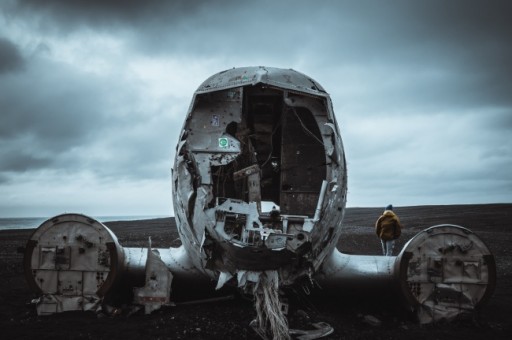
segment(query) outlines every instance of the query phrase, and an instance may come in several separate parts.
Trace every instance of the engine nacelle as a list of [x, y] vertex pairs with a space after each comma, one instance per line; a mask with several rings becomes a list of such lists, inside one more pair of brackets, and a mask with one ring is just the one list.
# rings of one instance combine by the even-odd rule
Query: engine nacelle
[[69, 311], [99, 310], [104, 296], [116, 289], [120, 283], [130, 288], [134, 288], [134, 300], [136, 304], [144, 305], [147, 313], [170, 302], [171, 284], [174, 277], [185, 282], [199, 282], [203, 284], [205, 279], [192, 264], [183, 248], [152, 249], [150, 240], [147, 248], [136, 248], [122, 247], [111, 230], [101, 223], [89, 217], [79, 214], [64, 214], [52, 218], [44, 222], [34, 232], [27, 243], [24, 256], [24, 270], [29, 287], [40, 297], [37, 306], [38, 315], [43, 315]]
[[496, 267], [494, 257], [481, 239], [468, 229], [456, 225], [444, 224], [431, 227], [422, 231], [409, 240], [395, 260], [395, 270], [402, 294], [410, 307], [415, 310], [421, 323], [428, 323], [437, 321], [441, 319], [450, 320], [467, 311], [474, 311], [489, 299], [494, 290], [496, 282]]
[[116, 237], [106, 226], [84, 215], [76, 214], [66, 214], [54, 217], [44, 222], [31, 236], [26, 247], [24, 261], [25, 275], [30, 288], [40, 296], [42, 300], [38, 305], [38, 314], [52, 314], [56, 312], [71, 310], [86, 310], [95, 309], [107, 291], [112, 287], [120, 273], [124, 264], [124, 253]]

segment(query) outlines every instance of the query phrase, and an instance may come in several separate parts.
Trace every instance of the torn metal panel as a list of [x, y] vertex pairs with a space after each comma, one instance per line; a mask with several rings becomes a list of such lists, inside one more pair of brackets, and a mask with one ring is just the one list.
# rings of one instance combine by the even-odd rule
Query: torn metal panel
[[227, 130], [230, 123], [239, 123], [241, 119], [242, 104], [241, 97], [242, 93], [241, 89], [233, 89], [201, 96], [196, 98], [197, 102], [193, 110], [189, 115], [190, 119], [186, 123], [184, 129], [188, 131], [187, 144], [188, 149], [193, 152], [206, 152], [210, 153], [221, 152], [236, 152], [237, 142]]
[[[260, 271], [253, 271], [239, 270], [238, 272], [237, 270], [237, 275], [238, 287], [245, 287], [247, 284], [249, 282], [253, 284], [259, 282], [260, 280], [260, 276], [264, 273]], [[277, 280], [277, 272], [273, 271], [268, 271], [268, 275], [272, 276], [274, 280]]]
[[318, 339], [324, 337], [333, 333], [334, 331], [333, 327], [327, 323], [323, 322], [316, 323], [312, 323], [312, 326], [316, 329], [310, 330], [290, 329], [289, 331], [290, 335], [295, 335], [297, 340], [309, 340]]
[[183, 156], [179, 156], [177, 160], [177, 168], [176, 175], [174, 179], [177, 183], [176, 188], [176, 194], [178, 203], [184, 211], [186, 217], [190, 219], [191, 212], [193, 211], [194, 201], [195, 195], [193, 187], [193, 177], [188, 168], [187, 163]]
[[219, 276], [217, 284], [215, 289], [218, 290], [223, 287], [226, 282], [230, 280], [233, 276], [231, 273], [225, 272], [221, 272]]
[[145, 314], [149, 314], [155, 310], [159, 309], [164, 305], [169, 305], [170, 301], [171, 287], [173, 276], [170, 270], [162, 260], [158, 249], [152, 249], [150, 238], [147, 253], [147, 260], [145, 266], [145, 284], [143, 288], [134, 288], [134, 302], [144, 306]]

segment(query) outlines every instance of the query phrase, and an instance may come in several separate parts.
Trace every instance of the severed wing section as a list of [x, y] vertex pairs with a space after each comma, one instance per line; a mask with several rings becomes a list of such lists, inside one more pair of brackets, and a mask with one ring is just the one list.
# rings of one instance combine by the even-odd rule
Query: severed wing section
[[398, 292], [411, 310], [415, 311], [421, 324], [444, 320], [451, 320], [461, 315], [474, 312], [492, 295], [496, 282], [496, 269], [494, 257], [482, 240], [468, 229], [455, 225], [444, 224], [431, 227], [417, 234], [406, 244], [398, 256], [371, 256], [342, 254], [336, 248], [323, 264], [317, 280], [321, 286], [332, 291], [344, 289], [391, 289]]
[[104, 297], [115, 290], [120, 285], [134, 287], [134, 301], [144, 306], [147, 313], [171, 303], [170, 297], [175, 280], [184, 285], [194, 285], [208, 286], [210, 280], [199, 270], [194, 267], [183, 246], [176, 248], [152, 248], [149, 240], [149, 248], [140, 248], [122, 247], [111, 230], [101, 223], [89, 217], [79, 214], [63, 214], [47, 220], [32, 234], [25, 249], [24, 262], [26, 279], [33, 291], [40, 296], [37, 302], [37, 313], [41, 315], [80, 310], [99, 310]]

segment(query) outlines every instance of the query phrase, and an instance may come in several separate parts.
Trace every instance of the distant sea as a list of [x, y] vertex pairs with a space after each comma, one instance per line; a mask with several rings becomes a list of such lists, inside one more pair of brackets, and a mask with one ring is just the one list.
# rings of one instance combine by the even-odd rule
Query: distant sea
[[[16, 218], [0, 218], [0, 230], [13, 229], [30, 229], [39, 227], [42, 223], [52, 217], [38, 217]], [[162, 218], [169, 217], [167, 216], [101, 216], [97, 217], [92, 217], [100, 222], [118, 221], [139, 220]]]

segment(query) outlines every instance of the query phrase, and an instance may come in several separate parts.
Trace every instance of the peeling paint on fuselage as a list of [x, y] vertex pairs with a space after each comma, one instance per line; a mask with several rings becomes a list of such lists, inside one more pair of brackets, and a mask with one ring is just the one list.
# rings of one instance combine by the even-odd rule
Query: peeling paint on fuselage
[[[224, 277], [236, 277], [239, 271], [278, 270], [281, 284], [291, 284], [298, 278], [313, 274], [337, 243], [346, 201], [346, 167], [342, 143], [328, 94], [313, 80], [296, 71], [257, 67], [230, 70], [214, 75], [202, 84], [194, 96], [178, 145], [173, 173], [173, 187], [174, 209], [182, 242], [197, 267], [216, 280], [222, 272]], [[277, 206], [270, 212], [262, 211], [262, 202], [272, 202]]]

